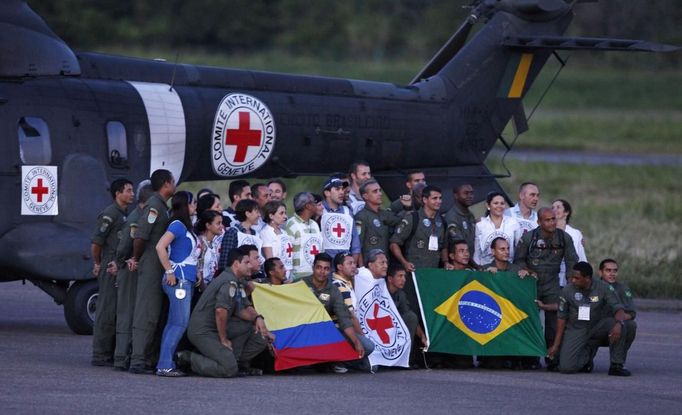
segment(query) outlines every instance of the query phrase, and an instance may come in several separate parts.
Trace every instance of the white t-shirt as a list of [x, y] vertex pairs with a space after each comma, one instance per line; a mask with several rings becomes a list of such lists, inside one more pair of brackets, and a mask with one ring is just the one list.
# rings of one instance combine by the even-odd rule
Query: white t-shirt
[[[566, 233], [572, 238], [575, 250], [578, 257], [579, 261], [583, 261], [587, 262], [587, 260], [583, 242], [583, 236], [581, 232], [577, 229], [567, 224], [565, 230]], [[566, 270], [565, 261], [562, 261], [559, 274], [560, 286], [565, 286], [567, 281], [566, 278]]]
[[519, 224], [514, 217], [504, 216], [500, 227], [496, 228], [489, 216], [485, 216], [476, 224], [474, 260], [478, 265], [486, 265], [494, 260], [490, 247], [493, 240], [498, 237], [502, 237], [509, 243], [510, 249], [510, 262], [513, 262], [515, 246], [519, 241], [523, 233]]

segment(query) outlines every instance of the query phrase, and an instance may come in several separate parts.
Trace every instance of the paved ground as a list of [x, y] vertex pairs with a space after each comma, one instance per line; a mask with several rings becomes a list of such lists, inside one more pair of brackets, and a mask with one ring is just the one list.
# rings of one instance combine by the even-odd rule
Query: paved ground
[[628, 367], [635, 373], [631, 378], [607, 377], [608, 353], [602, 348], [595, 362], [595, 374], [561, 375], [542, 371], [526, 372], [471, 370], [429, 370], [383, 372], [373, 375], [365, 374], [327, 375], [313, 374], [234, 379], [205, 379], [197, 377], [170, 379], [116, 372], [108, 368], [96, 368], [89, 365], [91, 337], [73, 335], [64, 322], [62, 310], [36, 287], [17, 283], [0, 284], [0, 412], [8, 414], [31, 413], [184, 413], [258, 413], [263, 414], [380, 413], [474, 413], [478, 414], [499, 413], [551, 413], [678, 414], [682, 404], [682, 314], [645, 311], [638, 316], [639, 333], [629, 357]]

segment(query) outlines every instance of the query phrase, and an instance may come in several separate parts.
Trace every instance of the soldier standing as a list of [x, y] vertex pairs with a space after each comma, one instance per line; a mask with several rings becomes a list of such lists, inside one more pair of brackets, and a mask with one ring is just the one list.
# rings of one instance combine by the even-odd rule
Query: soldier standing
[[133, 314], [137, 282], [137, 271], [129, 271], [127, 261], [132, 257], [133, 249], [133, 243], [141, 214], [144, 206], [153, 193], [150, 180], [144, 180], [138, 185], [137, 194], [137, 207], [128, 215], [126, 223], [121, 232], [121, 239], [116, 250], [116, 260], [117, 272], [116, 277], [117, 293], [116, 316], [116, 343], [114, 355], [114, 367], [119, 370], [128, 370], [130, 362], [131, 335]]
[[[407, 272], [414, 272], [416, 268], [437, 268], [441, 260], [448, 270], [453, 267], [448, 261], [448, 256], [445, 238], [446, 231], [444, 222], [439, 212], [442, 201], [442, 193], [440, 189], [434, 186], [426, 186], [422, 193], [422, 207], [416, 212], [404, 216], [390, 240], [390, 250], [394, 258], [404, 266]], [[410, 304], [415, 312], [419, 315], [416, 291], [412, 279], [408, 278], [404, 289]]]
[[476, 220], [474, 215], [469, 209], [474, 200], [474, 192], [471, 184], [462, 184], [453, 188], [453, 193], [454, 203], [451, 209], [445, 215], [445, 219], [447, 223], [448, 244], [450, 248], [455, 240], [462, 240], [466, 241], [470, 254], [473, 255], [475, 248], [475, 240]]
[[[545, 340], [548, 348], [555, 336], [557, 320], [557, 307], [560, 292], [559, 275], [561, 263], [565, 261], [567, 269], [572, 269], [578, 259], [571, 237], [562, 230], [556, 227], [556, 218], [551, 208], [543, 207], [538, 212], [538, 227], [524, 234], [521, 239], [515, 252], [514, 263], [527, 270], [529, 274], [537, 279], [537, 295], [540, 307], [544, 312], [545, 318]], [[548, 361], [548, 368], [552, 369], [556, 364]]]
[[116, 284], [115, 254], [121, 235], [121, 231], [126, 221], [127, 208], [134, 200], [133, 183], [126, 179], [116, 179], [111, 183], [110, 190], [114, 202], [102, 211], [98, 218], [98, 226], [92, 238], [91, 250], [94, 263], [92, 272], [98, 279], [98, 295], [93, 333], [92, 366], [112, 366], [114, 361], [115, 338], [116, 332]]
[[355, 216], [355, 225], [360, 240], [361, 254], [358, 262], [358, 266], [362, 266], [367, 263], [368, 254], [372, 250], [379, 249], [387, 253], [389, 248], [390, 228], [400, 224], [400, 218], [391, 212], [381, 208], [382, 198], [382, 190], [378, 182], [371, 178], [360, 187], [360, 192], [366, 205]]
[[154, 373], [155, 360], [152, 356], [156, 330], [162, 306], [163, 294], [160, 283], [165, 271], [159, 260], [155, 247], [162, 235], [166, 232], [169, 221], [167, 201], [175, 192], [176, 187], [174, 177], [170, 171], [162, 169], [155, 170], [151, 177], [152, 188], [155, 192], [147, 202], [138, 223], [137, 231], [133, 243], [133, 256], [129, 262], [131, 271], [138, 271], [136, 294], [132, 332], [132, 351], [129, 372], [136, 374], [150, 374]]

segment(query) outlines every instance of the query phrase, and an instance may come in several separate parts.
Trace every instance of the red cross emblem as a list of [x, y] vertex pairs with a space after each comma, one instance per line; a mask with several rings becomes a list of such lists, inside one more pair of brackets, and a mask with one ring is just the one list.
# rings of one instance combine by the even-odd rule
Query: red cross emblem
[[32, 187], [31, 188], [31, 193], [36, 195], [37, 200], [38, 204], [43, 202], [43, 196], [48, 194], [49, 193], [49, 189], [47, 187], [43, 186], [43, 179], [38, 177], [37, 181], [37, 185]]
[[293, 246], [289, 243], [287, 245], [286, 252], [288, 257], [290, 258], [292, 255], [293, 250]]
[[342, 227], [341, 223], [337, 223], [336, 227], [331, 229], [333, 230], [332, 231], [337, 234], [337, 238], [341, 238], [341, 237], [346, 231], [346, 229]]
[[391, 317], [389, 316], [378, 317], [379, 304], [375, 303], [373, 313], [374, 317], [373, 319], [369, 318], [366, 319], [368, 325], [370, 329], [376, 331], [380, 339], [384, 344], [388, 344], [390, 341], [390, 337], [387, 330], [393, 328], [393, 323]]
[[233, 162], [237, 163], [241, 163], [245, 161], [247, 153], [249, 147], [261, 145], [261, 130], [252, 130], [250, 126], [250, 112], [239, 112], [239, 129], [227, 129], [226, 138], [226, 145], [232, 145], [237, 146]]
[[314, 256], [320, 253], [321, 252], [317, 249], [316, 245], [312, 245], [312, 248], [310, 252], [311, 255]]

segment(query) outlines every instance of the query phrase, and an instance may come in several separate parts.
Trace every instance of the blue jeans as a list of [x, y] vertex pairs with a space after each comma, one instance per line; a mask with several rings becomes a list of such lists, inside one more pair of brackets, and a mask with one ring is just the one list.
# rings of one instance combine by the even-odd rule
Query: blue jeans
[[[159, 360], [157, 365], [157, 369], [172, 369], [176, 367], [173, 361], [173, 355], [179, 342], [187, 328], [189, 321], [192, 295], [194, 287], [194, 283], [190, 281], [178, 279], [176, 286], [169, 286], [163, 278], [162, 287], [169, 299], [169, 311], [167, 323], [164, 329], [161, 342]], [[186, 290], [186, 296], [182, 299], [178, 299], [175, 294], [175, 290], [179, 288], [182, 283], [182, 288]]]

